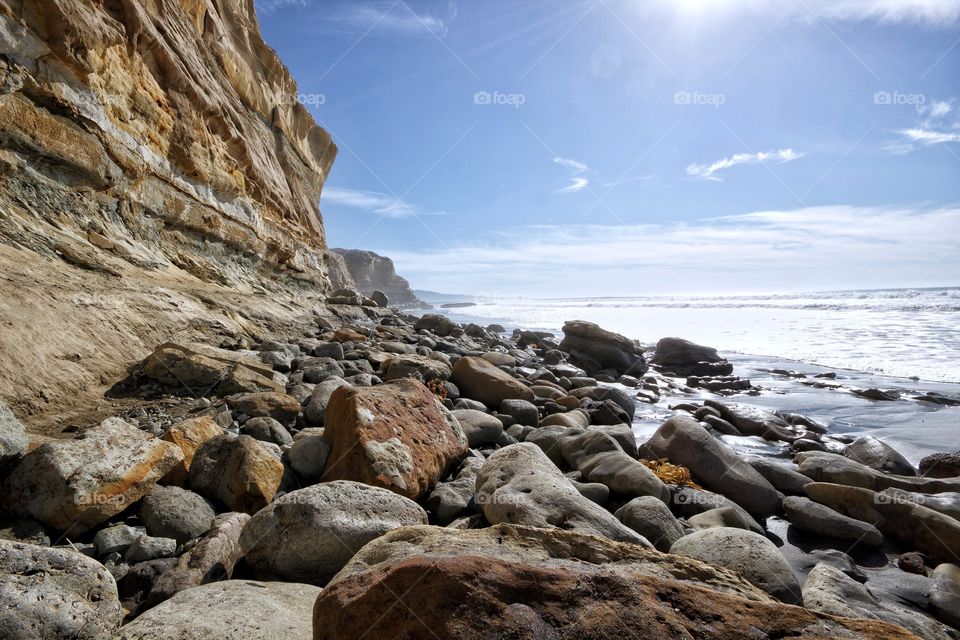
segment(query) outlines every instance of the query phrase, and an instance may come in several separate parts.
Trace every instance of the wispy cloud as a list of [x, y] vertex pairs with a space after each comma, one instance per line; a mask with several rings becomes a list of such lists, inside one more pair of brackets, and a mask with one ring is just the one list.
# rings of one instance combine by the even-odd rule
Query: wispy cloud
[[581, 173], [586, 171], [590, 168], [586, 164], [573, 159], [558, 157], [554, 157], [553, 162], [569, 169], [575, 173]]
[[960, 119], [950, 116], [955, 113], [954, 105], [956, 98], [952, 97], [946, 100], [934, 100], [927, 104], [920, 104], [915, 111], [924, 118], [914, 122], [913, 126], [897, 129], [893, 132], [901, 137], [899, 141], [886, 147], [886, 150], [900, 154], [906, 153], [934, 145], [960, 142]]
[[807, 0], [800, 2], [793, 0], [780, 0], [781, 4], [788, 3], [799, 18], [816, 18], [834, 21], [867, 21], [892, 24], [897, 23], [908, 23], [940, 27], [949, 27], [960, 21], [960, 0]]
[[[388, 37], [414, 37], [433, 36], [442, 37], [446, 35], [450, 24], [456, 17], [457, 10], [454, 2], [450, 2], [444, 15], [416, 11], [406, 2], [398, 2], [374, 0], [373, 1], [355, 2], [328, 16], [329, 21], [346, 30]], [[297, 0], [266, 0], [274, 2], [293, 1]]]
[[553, 157], [553, 162], [568, 169], [572, 175], [568, 186], [558, 189], [555, 193], [562, 194], [566, 194], [575, 193], [587, 187], [589, 183], [589, 179], [581, 174], [589, 172], [591, 168], [585, 163], [572, 159], [560, 157]]
[[765, 211], [680, 223], [603, 226], [593, 225], [532, 226], [504, 229], [492, 238], [425, 253], [390, 251], [398, 269], [418, 287], [455, 292], [474, 293], [495, 291], [536, 296], [625, 295], [706, 291], [753, 290], [886, 286], [954, 283], [960, 270], [960, 256], [953, 246], [960, 235], [960, 207], [857, 207], [837, 205], [781, 211]]
[[687, 174], [694, 177], [718, 181], [722, 179], [714, 174], [741, 164], [760, 164], [769, 162], [784, 163], [796, 160], [804, 155], [789, 148], [780, 150], [754, 153], [739, 153], [719, 160], [708, 165], [694, 164], [689, 165], [686, 170]]
[[953, 142], [960, 142], [960, 132], [949, 132], [926, 129], [915, 128], [911, 128], [897, 131], [902, 135], [910, 142], [917, 143], [924, 146], [938, 144]]
[[340, 205], [365, 210], [389, 218], [401, 219], [421, 215], [444, 215], [446, 212], [436, 211], [425, 211], [420, 207], [389, 195], [377, 192], [330, 187], [325, 187], [322, 193], [320, 205], [329, 204]]
[[562, 194], [575, 193], [587, 187], [589, 183], [589, 179], [581, 177], [571, 178], [571, 183], [567, 186], [557, 190], [556, 193]]

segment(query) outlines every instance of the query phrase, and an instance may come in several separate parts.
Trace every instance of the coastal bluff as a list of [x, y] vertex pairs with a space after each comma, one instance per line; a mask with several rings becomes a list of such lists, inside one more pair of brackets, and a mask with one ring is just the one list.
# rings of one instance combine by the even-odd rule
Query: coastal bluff
[[215, 335], [229, 337], [261, 327], [303, 322], [329, 289], [328, 256], [318, 199], [338, 149], [304, 107], [292, 76], [261, 37], [252, 1], [172, 0], [163, 2], [70, 0], [18, 3], [0, 2], [0, 327], [0, 393], [22, 416], [46, 412], [62, 397], [77, 401], [122, 374], [124, 366], [148, 353], [158, 341]]

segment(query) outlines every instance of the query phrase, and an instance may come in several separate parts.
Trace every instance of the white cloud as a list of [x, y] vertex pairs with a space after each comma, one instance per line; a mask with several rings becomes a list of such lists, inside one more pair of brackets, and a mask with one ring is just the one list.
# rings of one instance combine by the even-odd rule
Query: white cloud
[[365, 210], [385, 217], [399, 219], [422, 215], [443, 215], [445, 212], [425, 212], [418, 206], [392, 196], [378, 192], [330, 187], [325, 187], [321, 196], [321, 205], [334, 204]]
[[948, 132], [919, 128], [911, 128], [897, 131], [911, 142], [925, 146], [951, 142], [960, 142], [960, 133], [954, 132]]
[[568, 186], [559, 189], [554, 193], [563, 194], [575, 193], [587, 187], [589, 183], [589, 179], [581, 175], [590, 171], [590, 167], [585, 163], [572, 159], [557, 156], [553, 158], [553, 162], [568, 169], [572, 175]]
[[945, 27], [953, 25], [960, 21], [960, 0], [805, 0], [801, 3], [794, 0], [781, 0], [791, 5], [800, 18], [811, 17], [836, 21], [867, 21], [883, 23], [909, 23], [930, 26]]
[[586, 164], [573, 159], [569, 159], [560, 157], [554, 157], [553, 162], [569, 169], [575, 173], [581, 173], [587, 171], [589, 167]]
[[450, 3], [447, 15], [442, 17], [426, 13], [418, 13], [406, 2], [377, 1], [357, 2], [330, 16], [329, 20], [351, 30], [373, 35], [411, 37], [434, 36], [442, 37], [447, 34], [449, 23], [456, 17], [456, 3]]
[[803, 154], [789, 148], [774, 151], [751, 153], [740, 153], [717, 161], [709, 165], [690, 164], [687, 168], [687, 174], [691, 176], [713, 180], [720, 180], [715, 173], [743, 164], [757, 164], [769, 162], [785, 163], [800, 158]]
[[556, 193], [565, 194], [578, 192], [588, 186], [589, 182], [588, 178], [579, 177], [571, 178], [571, 183], [567, 186], [557, 190]]
[[629, 295], [668, 293], [824, 289], [955, 284], [960, 258], [953, 245], [960, 234], [960, 206], [941, 208], [909, 207], [854, 207], [837, 205], [782, 211], [767, 211], [671, 224], [531, 226], [505, 229], [486, 242], [479, 241], [430, 252], [389, 251], [399, 270], [418, 288], [462, 293], [497, 292], [535, 297]]
[[922, 106], [918, 108], [918, 112], [931, 118], [938, 119], [950, 114], [953, 109], [953, 104], [954, 98], [947, 100], [935, 100], [928, 106]]

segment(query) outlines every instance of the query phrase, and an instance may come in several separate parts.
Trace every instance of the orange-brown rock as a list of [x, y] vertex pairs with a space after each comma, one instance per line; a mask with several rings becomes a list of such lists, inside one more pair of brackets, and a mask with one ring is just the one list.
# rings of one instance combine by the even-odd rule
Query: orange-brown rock
[[223, 433], [223, 429], [208, 415], [184, 420], [172, 426], [163, 434], [162, 439], [178, 446], [183, 453], [183, 460], [172, 468], [163, 478], [163, 483], [184, 486], [187, 480], [187, 475], [195, 453], [207, 441]]
[[491, 363], [481, 358], [465, 356], [459, 359], [454, 366], [451, 379], [457, 385], [462, 395], [468, 398], [479, 401], [492, 408], [499, 408], [501, 402], [506, 399], [522, 399], [531, 402], [535, 401], [535, 395], [531, 389]]
[[67, 531], [76, 536], [118, 514], [150, 492], [158, 480], [183, 460], [183, 454], [177, 446], [154, 437], [117, 418], [111, 418], [85, 432], [75, 439], [49, 442], [38, 447], [22, 458], [6, 480], [3, 489], [3, 504], [58, 531]]
[[192, 461], [188, 477], [190, 487], [203, 495], [220, 501], [231, 510], [247, 513], [252, 515], [270, 503], [279, 488], [285, 468], [279, 458], [279, 449], [276, 456], [262, 443], [249, 436], [221, 435], [208, 441], [197, 450]]
[[452, 464], [467, 452], [467, 439], [457, 420], [420, 381], [412, 379], [400, 379], [372, 387], [340, 387], [334, 391], [326, 408], [324, 436], [332, 446], [323, 480], [352, 480], [389, 489], [414, 500], [431, 489], [448, 471]]
[[347, 637], [363, 637], [368, 639], [429, 638], [444, 640], [483, 638], [622, 640], [626, 638], [687, 638], [728, 640], [748, 638], [782, 638], [815, 639], [838, 638], [887, 640], [917, 638], [900, 627], [878, 621], [838, 618], [779, 603], [756, 601], [671, 580], [588, 563], [577, 566], [543, 567], [487, 557], [467, 556], [459, 557], [413, 557], [350, 576], [324, 589], [313, 606], [314, 640], [331, 640]]

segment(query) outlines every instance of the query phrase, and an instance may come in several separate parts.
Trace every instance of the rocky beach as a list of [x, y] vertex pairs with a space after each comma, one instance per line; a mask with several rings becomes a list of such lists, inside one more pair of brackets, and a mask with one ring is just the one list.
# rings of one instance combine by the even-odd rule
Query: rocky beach
[[[725, 352], [669, 334], [647, 342], [572, 316], [557, 331], [455, 320], [419, 299], [388, 257], [364, 250], [328, 248], [318, 203], [338, 148], [300, 102], [293, 78], [261, 37], [253, 3], [239, 0], [0, 2], [0, 611], [0, 640], [145, 640], [578, 638], [747, 638], [960, 639], [960, 444], [908, 434], [924, 420], [955, 430], [956, 385], [887, 380], [863, 373]], [[896, 427], [901, 451], [870, 425]]]

